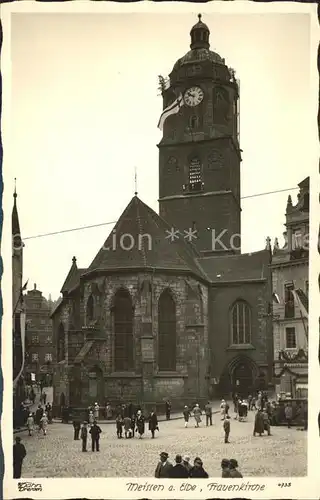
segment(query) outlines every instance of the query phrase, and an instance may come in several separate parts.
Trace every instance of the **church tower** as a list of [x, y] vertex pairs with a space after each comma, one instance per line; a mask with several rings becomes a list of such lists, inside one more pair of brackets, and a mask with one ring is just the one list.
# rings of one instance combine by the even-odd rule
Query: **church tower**
[[183, 104], [178, 113], [170, 115], [164, 122], [162, 139], [159, 144], [159, 195], [160, 215], [184, 236], [184, 230], [192, 229], [197, 231], [197, 238], [192, 241], [203, 255], [228, 252], [237, 253], [241, 252], [240, 231], [240, 166], [241, 158], [238, 137], [238, 111], [239, 89], [233, 70], [227, 67], [224, 60], [216, 53], [210, 50], [209, 38], [210, 32], [207, 25], [203, 23], [199, 14], [199, 20], [191, 30], [191, 50], [176, 62], [167, 82], [162, 82], [163, 109], [165, 109], [181, 95], [183, 99]]

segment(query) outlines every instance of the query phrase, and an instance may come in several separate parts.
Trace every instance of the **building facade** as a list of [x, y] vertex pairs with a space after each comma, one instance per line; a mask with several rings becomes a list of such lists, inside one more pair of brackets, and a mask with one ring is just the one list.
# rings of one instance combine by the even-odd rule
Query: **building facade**
[[42, 292], [38, 290], [35, 283], [33, 290], [29, 290], [24, 298], [26, 309], [27, 332], [26, 335], [26, 357], [25, 376], [27, 381], [31, 382], [32, 379], [43, 383], [47, 386], [52, 385], [52, 377], [55, 360], [56, 350], [53, 344], [52, 331], [52, 322], [50, 317], [52, 310], [52, 301], [46, 299], [42, 296]]
[[271, 255], [270, 246], [251, 254], [241, 254], [240, 148], [238, 140], [238, 111], [239, 89], [233, 73], [219, 55], [209, 49], [209, 28], [200, 20], [191, 30], [191, 50], [176, 62], [168, 80], [162, 89], [163, 109], [167, 108], [179, 95], [183, 95], [184, 104], [179, 112], [167, 117], [159, 146], [159, 200], [160, 216], [134, 196], [89, 267], [79, 269], [75, 258], [61, 290], [62, 296], [52, 312], [54, 343], [57, 347], [57, 364], [54, 371], [54, 401], [56, 405], [84, 406], [95, 401], [120, 400], [155, 403], [169, 398], [176, 404], [212, 397], [226, 396], [234, 392], [247, 394], [257, 389], [267, 389], [272, 380], [273, 345], [271, 307], [272, 293], [270, 263]]
[[307, 397], [308, 391], [308, 310], [309, 275], [309, 178], [305, 178], [299, 185], [299, 191], [297, 203], [293, 206], [291, 196], [289, 196], [286, 211], [285, 247], [280, 249], [277, 240], [273, 249], [272, 266], [273, 291], [279, 299], [273, 308], [274, 354], [274, 369], [276, 380], [276, 387], [277, 393], [289, 393], [294, 397]]

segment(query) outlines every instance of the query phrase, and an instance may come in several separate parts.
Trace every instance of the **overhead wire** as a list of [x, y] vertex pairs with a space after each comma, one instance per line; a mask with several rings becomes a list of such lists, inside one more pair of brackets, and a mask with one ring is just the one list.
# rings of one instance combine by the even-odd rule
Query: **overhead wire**
[[[24, 242], [26, 240], [34, 239], [62, 234], [93, 228], [95, 228], [114, 224], [118, 221], [111, 221], [102, 223], [83, 226], [67, 229], [46, 233], [30, 236], [23, 238]], [[289, 188], [285, 189], [277, 190], [261, 193], [250, 195], [245, 196], [241, 197], [242, 200], [252, 198], [264, 196], [274, 194], [291, 191], [299, 189], [298, 187]]]

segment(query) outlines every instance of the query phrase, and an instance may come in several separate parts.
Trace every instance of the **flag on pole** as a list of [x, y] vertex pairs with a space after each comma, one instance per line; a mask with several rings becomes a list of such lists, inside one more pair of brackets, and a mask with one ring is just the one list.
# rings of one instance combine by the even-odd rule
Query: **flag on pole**
[[16, 327], [14, 331], [15, 338], [14, 349], [14, 376], [13, 385], [16, 385], [22, 373], [24, 368], [25, 358], [25, 337], [26, 315], [24, 311], [16, 315]]
[[300, 289], [295, 289], [291, 291], [297, 304], [303, 317], [308, 318], [308, 299], [304, 292]]
[[159, 130], [163, 130], [163, 126], [166, 119], [171, 115], [178, 113], [180, 109], [183, 105], [184, 103], [182, 94], [180, 94], [177, 99], [166, 108], [162, 113], [159, 120], [158, 125]]

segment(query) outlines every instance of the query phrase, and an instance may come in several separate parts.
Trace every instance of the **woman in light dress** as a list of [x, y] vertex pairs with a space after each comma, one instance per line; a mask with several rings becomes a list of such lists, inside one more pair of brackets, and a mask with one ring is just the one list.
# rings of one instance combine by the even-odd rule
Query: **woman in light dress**
[[34, 418], [32, 413], [29, 413], [28, 419], [27, 420], [27, 424], [29, 436], [31, 436], [34, 430]]
[[199, 425], [201, 422], [201, 418], [202, 412], [199, 406], [199, 404], [196, 404], [193, 410], [193, 413], [196, 424], [195, 427], [199, 427]]
[[226, 403], [224, 399], [221, 400], [220, 408], [221, 416], [221, 420], [224, 420], [226, 415]]
[[40, 421], [41, 423], [41, 429], [43, 430], [43, 434], [45, 435], [47, 434], [48, 418], [46, 413], [44, 413]]

